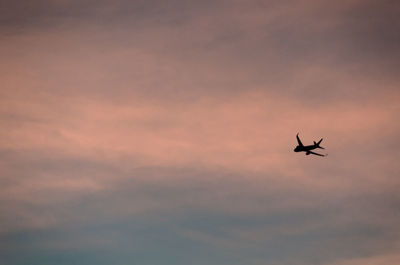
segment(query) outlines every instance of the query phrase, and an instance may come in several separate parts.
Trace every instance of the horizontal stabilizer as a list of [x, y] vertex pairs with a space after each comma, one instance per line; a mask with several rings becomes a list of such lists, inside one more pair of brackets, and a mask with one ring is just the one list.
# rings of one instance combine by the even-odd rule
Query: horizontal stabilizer
[[324, 149], [324, 148], [320, 146], [320, 142], [321, 143], [323, 139], [322, 137], [318, 143], [317, 144], [314, 140], [314, 146], [315, 144], [317, 148]]

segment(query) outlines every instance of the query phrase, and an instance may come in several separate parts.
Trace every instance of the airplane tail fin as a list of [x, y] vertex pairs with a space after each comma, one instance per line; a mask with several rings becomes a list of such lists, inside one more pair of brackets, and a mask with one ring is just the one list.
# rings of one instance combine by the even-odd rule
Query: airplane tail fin
[[317, 148], [324, 149], [324, 148], [320, 146], [320, 142], [321, 143], [323, 139], [322, 137], [318, 143], [317, 144], [314, 140], [314, 146], [315, 144]]

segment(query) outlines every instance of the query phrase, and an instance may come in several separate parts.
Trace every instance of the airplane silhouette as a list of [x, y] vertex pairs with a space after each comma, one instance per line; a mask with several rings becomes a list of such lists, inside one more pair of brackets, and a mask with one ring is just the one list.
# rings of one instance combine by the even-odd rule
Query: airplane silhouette
[[299, 138], [298, 133], [296, 136], [298, 142], [298, 146], [296, 146], [295, 150], [294, 148], [294, 152], [302, 152], [302, 151], [306, 152], [306, 155], [312, 154], [320, 156], [326, 156], [324, 155], [310, 151], [317, 148], [324, 149], [324, 148], [320, 146], [320, 142], [321, 143], [323, 139], [321, 137], [321, 139], [317, 144], [314, 140], [314, 144], [312, 145], [310, 145], [304, 146]]

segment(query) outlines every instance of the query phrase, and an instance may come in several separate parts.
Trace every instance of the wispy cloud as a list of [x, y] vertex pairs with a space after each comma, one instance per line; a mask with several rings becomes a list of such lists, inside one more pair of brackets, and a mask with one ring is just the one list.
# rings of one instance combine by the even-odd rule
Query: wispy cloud
[[[124, 264], [134, 262], [141, 264], [319, 264], [325, 265], [396, 264], [400, 242], [398, 209], [399, 169], [398, 163], [399, 67], [398, 6], [392, 1], [204, 1], [200, 2], [166, 1], [68, 1], [6, 2], [0, 14], [2, 35], [0, 76], [2, 83], [0, 94], [0, 255], [6, 264], [56, 264]], [[328, 158], [310, 157], [292, 153], [298, 131], [306, 144], [323, 136]]]

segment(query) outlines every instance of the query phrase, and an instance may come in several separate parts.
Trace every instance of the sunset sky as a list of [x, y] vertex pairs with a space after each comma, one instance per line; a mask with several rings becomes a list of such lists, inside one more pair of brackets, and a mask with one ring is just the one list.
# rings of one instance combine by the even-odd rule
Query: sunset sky
[[[0, 0], [0, 265], [337, 265], [400, 265], [400, 2], [386, 0], [297, 0], [228, 0], [185, 1], [181, 0], [17, 0]], [[320, 152], [329, 156], [320, 157], [293, 152], [298, 132], [305, 145], [324, 138]]]

